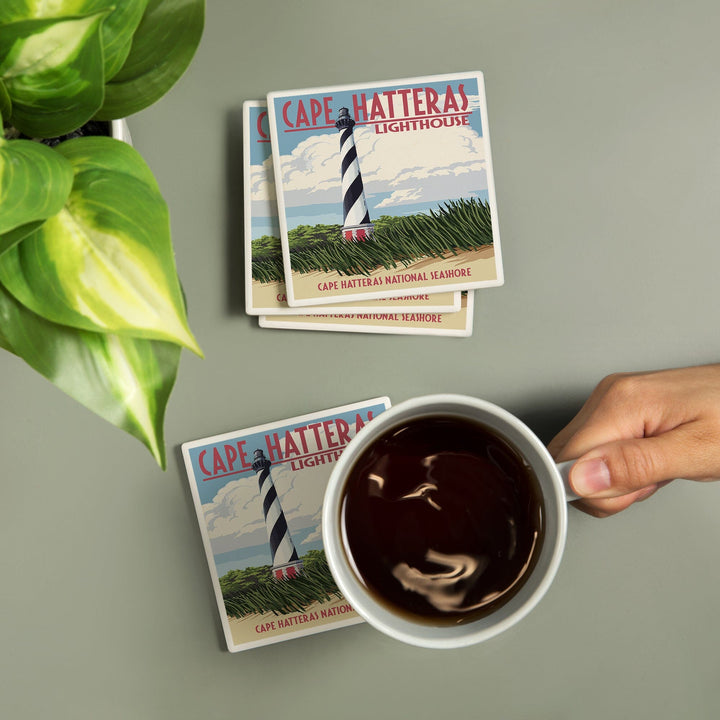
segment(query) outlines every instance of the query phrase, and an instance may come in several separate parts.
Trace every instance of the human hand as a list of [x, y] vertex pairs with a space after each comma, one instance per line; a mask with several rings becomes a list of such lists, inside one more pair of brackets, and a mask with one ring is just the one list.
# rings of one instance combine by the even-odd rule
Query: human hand
[[649, 496], [673, 479], [682, 478], [703, 481], [720, 478], [720, 364], [644, 373], [625, 373], [610, 375], [600, 382], [578, 414], [549, 444], [549, 451], [558, 462], [578, 458], [570, 471], [569, 479], [573, 490], [582, 498], [574, 504], [580, 509], [598, 517], [612, 515]]

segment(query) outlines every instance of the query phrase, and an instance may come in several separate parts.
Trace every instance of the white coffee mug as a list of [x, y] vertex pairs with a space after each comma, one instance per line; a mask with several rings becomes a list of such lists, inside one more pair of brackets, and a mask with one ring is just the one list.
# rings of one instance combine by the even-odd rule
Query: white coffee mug
[[[323, 541], [329, 566], [339, 588], [353, 608], [370, 624], [391, 637], [413, 645], [430, 648], [456, 648], [484, 641], [511, 627], [529, 613], [543, 597], [555, 577], [564, 549], [567, 524], [567, 501], [577, 498], [568, 487], [567, 474], [573, 461], [557, 465], [543, 444], [525, 424], [512, 414], [492, 403], [464, 395], [440, 394], [415, 398], [401, 403], [385, 411], [361, 429], [344, 450], [331, 475], [324, 498], [322, 522]], [[355, 572], [344, 548], [341, 509], [346, 481], [356, 461], [366, 449], [387, 431], [409, 421], [432, 416], [452, 416], [477, 422], [493, 430], [515, 447], [533, 469], [539, 482], [544, 504], [544, 539], [535, 567], [521, 589], [510, 599], [489, 615], [466, 623], [434, 625], [428, 622], [415, 622], [376, 600]]]

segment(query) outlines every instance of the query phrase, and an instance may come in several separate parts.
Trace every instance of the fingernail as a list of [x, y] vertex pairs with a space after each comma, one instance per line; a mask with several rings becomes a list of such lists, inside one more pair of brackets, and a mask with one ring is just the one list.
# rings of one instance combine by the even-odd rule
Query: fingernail
[[608, 489], [611, 485], [611, 480], [609, 470], [605, 461], [601, 458], [593, 458], [576, 464], [572, 469], [571, 476], [571, 483], [577, 494], [583, 496], [596, 494]]

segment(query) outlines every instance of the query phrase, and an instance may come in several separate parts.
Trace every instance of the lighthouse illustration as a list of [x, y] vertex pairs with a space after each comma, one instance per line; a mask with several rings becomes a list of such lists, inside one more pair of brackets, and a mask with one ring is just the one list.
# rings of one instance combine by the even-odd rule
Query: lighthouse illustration
[[252, 468], [257, 474], [261, 498], [270, 548], [272, 556], [272, 574], [279, 579], [296, 577], [302, 571], [303, 563], [299, 558], [290, 534], [284, 514], [270, 473], [271, 461], [265, 457], [262, 449], [256, 449], [254, 453]]
[[338, 116], [335, 125], [340, 133], [342, 191], [344, 220], [342, 229], [343, 237], [346, 241], [363, 241], [371, 239], [374, 227], [370, 220], [365, 198], [362, 178], [354, 139], [353, 128], [356, 122], [349, 114], [348, 108], [344, 107], [339, 109]]

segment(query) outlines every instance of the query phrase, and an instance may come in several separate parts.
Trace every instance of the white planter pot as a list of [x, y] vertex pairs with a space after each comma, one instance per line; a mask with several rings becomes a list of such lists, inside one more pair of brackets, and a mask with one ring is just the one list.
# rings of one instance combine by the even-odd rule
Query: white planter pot
[[118, 139], [132, 146], [132, 139], [125, 119], [120, 119], [111, 121], [111, 136], [116, 139]]

